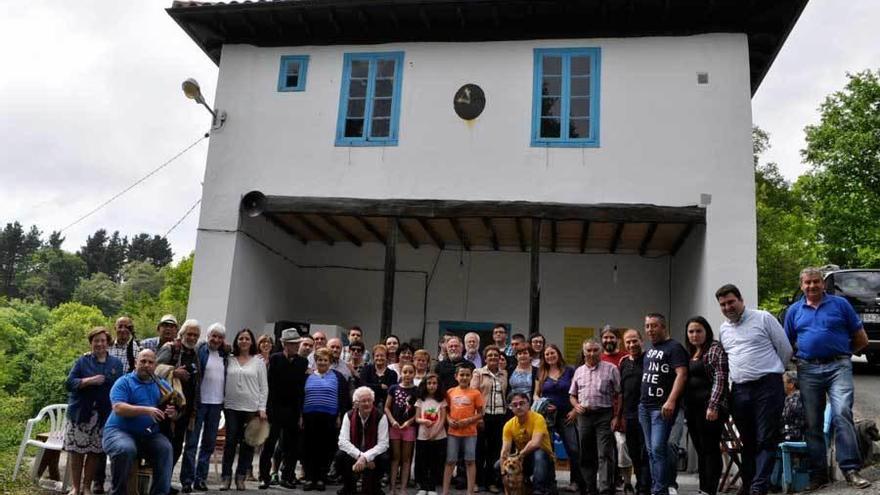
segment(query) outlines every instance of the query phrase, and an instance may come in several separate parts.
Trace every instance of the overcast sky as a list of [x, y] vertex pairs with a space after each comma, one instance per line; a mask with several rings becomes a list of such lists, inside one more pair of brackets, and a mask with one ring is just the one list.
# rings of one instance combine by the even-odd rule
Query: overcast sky
[[[36, 224], [46, 232], [61, 229], [197, 140], [210, 127], [209, 113], [181, 95], [180, 83], [189, 76], [197, 78], [208, 101], [212, 103], [218, 69], [165, 13], [171, 1], [120, 0], [28, 0], [24, 2], [0, 1], [0, 223], [17, 220], [26, 225]], [[811, 0], [753, 100], [754, 122], [770, 133], [772, 148], [765, 158], [778, 163], [786, 176], [792, 180], [806, 169], [800, 160], [804, 127], [818, 119], [817, 107], [827, 94], [844, 86], [846, 72], [880, 67], [880, 0]], [[208, 141], [204, 140], [188, 153], [99, 212], [65, 231], [65, 248], [74, 252], [98, 227], [131, 235], [141, 232], [165, 234], [200, 197]], [[168, 236], [177, 257], [194, 250], [198, 208]]]

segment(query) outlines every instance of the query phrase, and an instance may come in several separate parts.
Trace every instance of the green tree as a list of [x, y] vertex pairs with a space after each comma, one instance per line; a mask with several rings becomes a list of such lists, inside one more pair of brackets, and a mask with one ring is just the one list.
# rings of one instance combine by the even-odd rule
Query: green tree
[[78, 256], [56, 248], [44, 247], [37, 251], [31, 258], [31, 270], [27, 275], [22, 285], [22, 291], [24, 295], [37, 298], [47, 305], [53, 307], [69, 300], [78, 283], [80, 278], [86, 275], [86, 263]]
[[803, 159], [812, 166], [810, 172], [797, 182], [815, 215], [818, 233], [822, 240], [828, 261], [844, 267], [880, 267], [880, 70], [873, 72], [868, 70], [855, 74], [848, 74], [848, 81], [844, 88], [828, 96], [820, 106], [821, 118], [819, 123], [806, 128], [806, 147], [802, 152]]
[[158, 297], [163, 287], [163, 276], [157, 268], [149, 262], [145, 261], [133, 261], [126, 264], [122, 269], [122, 276], [123, 280], [122, 287], [124, 297], [126, 301], [136, 299], [144, 296], [148, 296], [154, 298]]
[[40, 233], [36, 226], [32, 226], [26, 234], [23, 227], [18, 221], [11, 223], [7, 223], [5, 227], [0, 233], [0, 294], [9, 297], [18, 297], [21, 293], [20, 286], [22, 274], [27, 272], [30, 258], [41, 246]]
[[94, 274], [87, 279], [82, 279], [72, 295], [72, 300], [86, 305], [98, 307], [105, 315], [116, 315], [122, 306], [122, 296], [120, 286], [110, 278], [107, 274], [99, 272]]
[[127, 238], [121, 236], [117, 230], [109, 237], [105, 229], [100, 229], [88, 238], [77, 254], [86, 262], [89, 275], [100, 272], [107, 274], [112, 280], [119, 280], [120, 270], [125, 262], [128, 248]]
[[158, 268], [164, 267], [173, 261], [173, 253], [167, 238], [157, 235], [150, 237], [150, 234], [142, 233], [133, 237], [129, 243], [128, 252], [128, 261], [148, 261]]
[[76, 359], [88, 350], [87, 333], [94, 327], [108, 324], [108, 320], [97, 308], [76, 303], [64, 303], [52, 310], [49, 327], [43, 332], [29, 340], [28, 353], [34, 363], [27, 381], [22, 386], [20, 394], [34, 399], [33, 412], [48, 404], [66, 402], [67, 395], [65, 384], [68, 373]]
[[755, 172], [757, 231], [758, 289], [760, 306], [773, 312], [781, 310], [780, 298], [791, 296], [796, 289], [798, 272], [805, 266], [818, 264], [820, 247], [815, 224], [810, 214], [809, 204], [805, 201], [799, 189], [795, 188], [784, 179], [775, 163], [760, 164], [760, 155], [770, 148], [769, 135], [756, 126], [753, 130], [753, 141]]

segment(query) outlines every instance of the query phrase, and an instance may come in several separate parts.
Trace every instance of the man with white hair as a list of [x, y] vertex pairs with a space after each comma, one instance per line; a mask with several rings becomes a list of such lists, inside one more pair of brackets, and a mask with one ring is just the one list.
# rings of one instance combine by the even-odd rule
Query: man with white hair
[[344, 415], [338, 441], [339, 450], [336, 456], [336, 468], [343, 481], [343, 486], [337, 493], [341, 495], [355, 494], [354, 473], [363, 473], [363, 493], [381, 493], [380, 482], [382, 475], [388, 468], [388, 421], [385, 415], [374, 406], [374, 392], [367, 386], [356, 388], [353, 395], [353, 409]]
[[464, 345], [465, 349], [464, 358], [474, 364], [475, 368], [479, 368], [482, 367], [482, 361], [479, 350], [480, 346], [480, 336], [475, 332], [468, 332], [464, 338]]
[[191, 416], [196, 413], [199, 400], [199, 390], [202, 374], [202, 367], [196, 352], [196, 346], [201, 335], [201, 329], [198, 321], [194, 319], [188, 319], [184, 323], [173, 341], [164, 343], [158, 352], [156, 358], [157, 365], [166, 365], [173, 368], [172, 375], [166, 378], [173, 383], [171, 377], [179, 382], [187, 404], [179, 411], [175, 422], [163, 426], [163, 432], [167, 435], [173, 446], [173, 464], [175, 464], [181, 455]]
[[[194, 489], [198, 491], [207, 491], [206, 480], [208, 473], [210, 456], [214, 450], [219, 421], [223, 406], [225, 390], [225, 374], [228, 351], [225, 341], [226, 329], [221, 323], [213, 323], [207, 330], [207, 340], [197, 345], [196, 352], [202, 372], [199, 394], [200, 401], [196, 408], [196, 414], [192, 429], [188, 431], [180, 474], [180, 479], [184, 493], [189, 493]], [[197, 453], [201, 434], [201, 447]]]

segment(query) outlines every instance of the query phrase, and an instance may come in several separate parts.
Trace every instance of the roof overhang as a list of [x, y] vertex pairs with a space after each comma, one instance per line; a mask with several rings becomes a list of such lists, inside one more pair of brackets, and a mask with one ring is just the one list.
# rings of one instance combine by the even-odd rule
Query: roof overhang
[[660, 206], [645, 204], [571, 204], [516, 201], [473, 201], [267, 196], [259, 195], [258, 207], [248, 213], [256, 213], [303, 244], [314, 243], [332, 245], [342, 242], [361, 246], [366, 243], [386, 243], [392, 222], [397, 222], [400, 243], [407, 243], [414, 249], [426, 246], [448, 249], [511, 251], [528, 251], [531, 246], [531, 230], [534, 222], [540, 222], [541, 250], [553, 252], [638, 254], [643, 256], [674, 255], [695, 227], [706, 223], [705, 208], [697, 206]]
[[291, 46], [430, 41], [448, 42], [613, 37], [681, 36], [711, 33], [745, 33], [748, 38], [752, 94], [756, 91], [808, 0], [290, 0], [247, 2], [206, 2], [177, 0], [167, 12], [218, 66], [223, 44], [250, 44], [256, 46]]

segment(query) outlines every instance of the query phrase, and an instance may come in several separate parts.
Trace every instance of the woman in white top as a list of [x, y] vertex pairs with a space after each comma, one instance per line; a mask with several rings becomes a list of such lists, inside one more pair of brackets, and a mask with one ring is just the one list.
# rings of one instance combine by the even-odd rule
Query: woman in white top
[[244, 431], [250, 421], [256, 417], [263, 421], [267, 421], [266, 408], [268, 392], [267, 372], [265, 363], [257, 357], [258, 351], [253, 333], [248, 329], [242, 329], [233, 340], [233, 353], [228, 358], [225, 389], [224, 412], [226, 432], [226, 441], [223, 454], [221, 477], [221, 490], [228, 490], [231, 485], [232, 465], [238, 449], [239, 456], [235, 478], [237, 490], [245, 490], [245, 478], [252, 465], [254, 449], [244, 441]]

